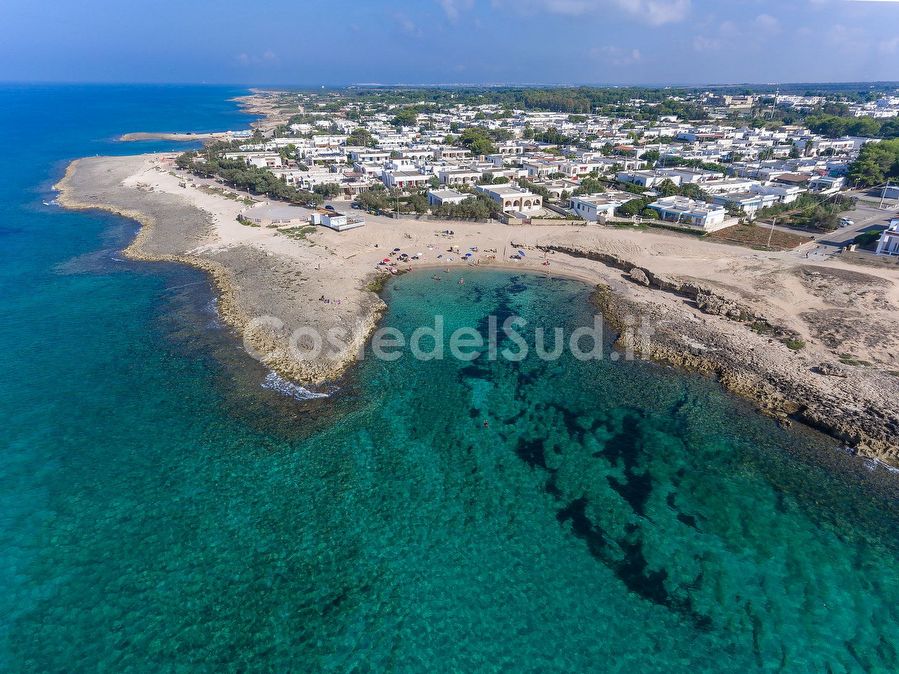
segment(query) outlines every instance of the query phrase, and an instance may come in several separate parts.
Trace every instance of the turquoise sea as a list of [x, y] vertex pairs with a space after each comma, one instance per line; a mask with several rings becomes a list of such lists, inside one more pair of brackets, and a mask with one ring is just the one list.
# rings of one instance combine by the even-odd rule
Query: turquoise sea
[[[0, 124], [9, 139], [0, 173], [0, 670], [11, 672], [325, 671], [688, 672], [899, 672], [899, 476], [864, 464], [818, 433], [799, 427], [784, 430], [708, 380], [640, 361], [526, 361], [364, 360], [329, 398], [300, 401], [277, 389], [216, 318], [214, 296], [201, 272], [175, 266], [126, 262], [117, 253], [135, 233], [134, 223], [107, 214], [68, 213], [44, 204], [68, 160], [77, 156], [173, 148], [165, 143], [120, 144], [113, 138], [135, 130], [211, 130], [246, 126], [249, 121], [227, 99], [245, 92], [211, 87], [2, 86], [0, 90]], [[576, 327], [593, 321], [587, 286], [571, 281], [484, 270], [458, 283], [435, 283], [428, 273], [405, 275], [386, 287], [386, 323], [407, 333], [441, 313], [449, 326], [483, 327], [487, 316], [521, 315], [533, 325]]]

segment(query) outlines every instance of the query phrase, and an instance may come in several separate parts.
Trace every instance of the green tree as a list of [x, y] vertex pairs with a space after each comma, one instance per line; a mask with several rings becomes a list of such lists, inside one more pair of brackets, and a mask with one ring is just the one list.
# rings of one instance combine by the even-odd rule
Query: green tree
[[389, 200], [385, 190], [383, 189], [374, 189], [362, 192], [356, 198], [357, 202], [366, 210], [370, 212], [376, 212], [380, 210], [385, 210], [389, 208]]
[[347, 139], [347, 144], [351, 145], [369, 147], [375, 147], [375, 142], [373, 136], [367, 129], [361, 128], [357, 128], [350, 133]]
[[640, 158], [650, 163], [651, 164], [655, 164], [660, 158], [660, 152], [655, 149], [651, 149], [653, 150], [648, 150], [643, 153]]
[[861, 148], [858, 159], [850, 165], [848, 175], [851, 183], [861, 186], [872, 186], [882, 184], [889, 179], [899, 178], [899, 139], [867, 143]]
[[313, 192], [327, 198], [332, 198], [338, 196], [341, 191], [340, 185], [336, 183], [323, 183], [323, 184], [314, 185]]
[[416, 110], [413, 108], [403, 108], [397, 112], [392, 121], [392, 125], [398, 128], [406, 126], [415, 126], [418, 116]]
[[616, 209], [616, 213], [621, 216], [630, 217], [641, 214], [651, 201], [647, 198], [637, 198], [626, 202]]
[[479, 127], [471, 127], [463, 131], [457, 142], [469, 150], [475, 155], [484, 155], [496, 153], [496, 149], [490, 136], [486, 129]]
[[662, 196], [666, 197], [675, 195], [679, 194], [679, 190], [672, 180], [666, 179], [659, 184], [657, 190]]

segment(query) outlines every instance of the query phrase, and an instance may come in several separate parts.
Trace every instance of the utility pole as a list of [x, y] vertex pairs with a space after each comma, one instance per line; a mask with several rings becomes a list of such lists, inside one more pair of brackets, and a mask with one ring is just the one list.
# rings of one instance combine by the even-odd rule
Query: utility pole
[[771, 247], [771, 242], [776, 221], [776, 217], [774, 217], [773, 219], [772, 217], [771, 229], [770, 227], [769, 234], [767, 243], [767, 247], [770, 251]]
[[878, 209], [882, 209], [885, 197], [887, 191], [890, 186], [891, 180], [888, 180], [886, 184], [882, 189], [881, 199], [879, 204]]

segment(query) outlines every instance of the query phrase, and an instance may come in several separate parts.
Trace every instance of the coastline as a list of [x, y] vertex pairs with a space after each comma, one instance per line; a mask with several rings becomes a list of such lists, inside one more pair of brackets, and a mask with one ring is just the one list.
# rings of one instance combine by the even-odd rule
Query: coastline
[[[386, 306], [374, 293], [361, 290], [369, 299], [350, 306], [339, 318], [344, 319], [358, 309], [362, 320], [327, 321], [324, 326], [312, 313], [291, 311], [289, 298], [264, 283], [255, 284], [256, 296], [239, 281], [241, 263], [247, 263], [246, 254], [233, 265], [194, 248], [205, 238], [202, 231], [181, 241], [182, 245], [170, 246], [168, 242], [172, 227], [160, 229], [160, 217], [172, 216], [170, 211], [162, 213], [145, 199], [143, 205], [133, 205], [134, 197], [140, 201], [141, 190], [125, 188], [121, 193], [125, 199], [103, 198], [97, 194], [88, 195], [83, 188], [95, 184], [96, 173], [92, 173], [82, 185], [76, 183], [88, 162], [100, 162], [101, 171], [108, 172], [103, 166], [103, 159], [116, 163], [145, 160], [142, 156], [118, 158], [92, 158], [75, 160], [67, 168], [64, 175], [54, 187], [59, 193], [58, 202], [62, 207], [73, 210], [100, 210], [134, 220], [141, 225], [134, 239], [122, 252], [128, 259], [147, 262], [172, 262], [190, 265], [203, 271], [209, 276], [219, 298], [218, 309], [221, 318], [236, 334], [250, 354], [281, 377], [309, 386], [317, 386], [339, 378], [355, 360], [355, 354], [363, 348]], [[290, 334], [299, 326], [311, 326], [326, 333], [328, 328], [343, 326], [350, 334], [347, 346], [333, 357], [299, 362], [290, 355]], [[184, 222], [201, 223], [199, 229], [204, 230], [203, 222], [211, 217], [188, 205]], [[247, 266], [258, 270], [268, 266], [270, 259], [262, 253], [262, 260], [250, 260]], [[284, 322], [283, 327], [273, 326], [267, 321], [268, 316]]]
[[188, 142], [214, 140], [230, 140], [234, 134], [227, 132], [201, 132], [197, 133], [189, 132], [131, 132], [120, 135], [117, 140], [121, 142], [129, 142], [154, 140], [184, 142]]
[[[136, 220], [142, 227], [123, 253], [132, 260], [177, 262], [197, 267], [209, 275], [219, 297], [219, 314], [254, 357], [282, 377], [306, 386], [319, 386], [343, 376], [375, 330], [387, 305], [370, 289], [377, 261], [399, 244], [408, 252], [427, 252], [426, 257], [402, 269], [451, 269], [455, 275], [477, 267], [574, 279], [592, 286], [601, 313], [620, 333], [619, 344], [643, 358], [714, 376], [726, 390], [750, 400], [786, 425], [795, 420], [822, 430], [865, 456], [899, 467], [899, 367], [890, 360], [899, 350], [899, 319], [892, 317], [899, 302], [899, 271], [873, 276], [838, 260], [815, 266], [801, 252], [762, 252], [673, 233], [596, 227], [531, 226], [425, 221], [367, 216], [367, 226], [341, 234], [320, 228], [298, 241], [277, 230], [247, 227], [235, 222], [242, 205], [234, 198], [227, 199], [220, 186], [176, 172], [171, 154], [78, 159], [70, 164], [57, 186], [60, 206], [76, 210], [99, 209]], [[299, 362], [290, 355], [292, 333], [307, 326], [324, 333], [339, 328], [347, 334], [346, 348], [333, 355]], [[628, 317], [648, 316], [656, 332], [647, 348], [625, 330]], [[478, 265], [434, 258], [449, 245], [479, 246]], [[512, 263], [498, 253], [506, 248], [527, 251], [526, 259]], [[253, 114], [263, 114], [264, 103], [239, 102]], [[440, 236], [439, 226], [453, 227], [455, 237]]]

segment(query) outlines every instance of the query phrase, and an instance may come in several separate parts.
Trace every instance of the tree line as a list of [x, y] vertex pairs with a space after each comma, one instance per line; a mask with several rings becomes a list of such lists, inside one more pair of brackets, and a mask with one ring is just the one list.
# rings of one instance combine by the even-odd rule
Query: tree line
[[245, 189], [254, 194], [263, 195], [301, 205], [317, 206], [323, 203], [324, 199], [321, 194], [299, 189], [276, 176], [268, 169], [248, 165], [241, 159], [229, 160], [220, 155], [207, 152], [201, 157], [194, 152], [187, 152], [176, 158], [176, 164], [179, 168], [190, 171], [196, 175], [206, 178], [219, 178], [226, 184], [238, 188]]

